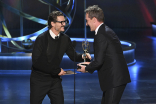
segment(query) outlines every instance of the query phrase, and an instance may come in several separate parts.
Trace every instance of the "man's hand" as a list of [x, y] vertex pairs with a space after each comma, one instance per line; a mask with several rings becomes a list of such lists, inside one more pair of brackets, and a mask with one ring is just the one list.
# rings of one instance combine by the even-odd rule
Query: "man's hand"
[[62, 76], [66, 74], [66, 73], [61, 67], [61, 72], [57, 75]]
[[86, 66], [80, 64], [76, 64], [81, 67], [81, 69], [77, 69], [77, 71], [84, 73], [86, 72], [85, 69]]
[[[91, 61], [91, 57], [89, 53], [86, 53], [86, 58], [90, 59]], [[82, 59], [84, 59], [84, 54], [82, 54]]]

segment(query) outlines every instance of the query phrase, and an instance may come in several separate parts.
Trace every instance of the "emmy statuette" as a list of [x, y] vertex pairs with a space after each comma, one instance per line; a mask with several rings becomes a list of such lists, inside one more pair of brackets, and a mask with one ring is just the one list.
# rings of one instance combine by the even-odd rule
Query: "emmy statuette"
[[[86, 56], [87, 56], [86, 53], [88, 53], [90, 49], [90, 46], [88, 41], [86, 40], [84, 41], [82, 41], [82, 48], [84, 52], [83, 56], [84, 62], [90, 62], [90, 59], [87, 59]], [[80, 69], [82, 67], [79, 66], [76, 68]], [[86, 66], [89, 64], [80, 64]]]

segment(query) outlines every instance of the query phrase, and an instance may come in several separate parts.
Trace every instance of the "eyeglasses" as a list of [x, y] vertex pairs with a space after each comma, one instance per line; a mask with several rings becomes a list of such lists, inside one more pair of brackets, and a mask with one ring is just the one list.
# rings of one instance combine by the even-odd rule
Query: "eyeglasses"
[[60, 23], [63, 25], [63, 24], [67, 24], [67, 20], [63, 21], [54, 21]]

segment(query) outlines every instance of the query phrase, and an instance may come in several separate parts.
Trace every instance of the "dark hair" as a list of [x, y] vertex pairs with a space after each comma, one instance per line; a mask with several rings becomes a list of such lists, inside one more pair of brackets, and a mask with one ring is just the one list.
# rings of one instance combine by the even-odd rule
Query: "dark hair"
[[104, 15], [103, 10], [99, 7], [97, 6], [99, 5], [92, 5], [94, 6], [89, 6], [85, 11], [88, 15], [88, 16], [91, 20], [94, 16], [99, 22], [104, 22]]
[[57, 20], [57, 16], [64, 16], [62, 12], [58, 11], [53, 11], [53, 12], [49, 14], [48, 19], [48, 28], [51, 29], [52, 27], [51, 22], [56, 22]]

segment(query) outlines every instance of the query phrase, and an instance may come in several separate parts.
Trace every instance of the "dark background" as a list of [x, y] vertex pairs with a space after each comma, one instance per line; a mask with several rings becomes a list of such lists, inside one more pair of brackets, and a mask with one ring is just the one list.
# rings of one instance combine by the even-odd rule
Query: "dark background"
[[[156, 0], [86, 0], [86, 5], [87, 7], [91, 5], [98, 5], [103, 9], [105, 17], [105, 24], [107, 25], [115, 31], [119, 37], [119, 38], [124, 39], [123, 35], [131, 35], [129, 34], [132, 30], [137, 29], [149, 29], [149, 31], [153, 31], [151, 29], [151, 25], [150, 23], [155, 21], [156, 17]], [[72, 24], [68, 31], [65, 33], [71, 37], [76, 37], [83, 38], [84, 36], [84, 0], [77, 0], [76, 10], [76, 14]], [[23, 0], [23, 12], [33, 16], [47, 20], [47, 18], [49, 14], [49, 6], [40, 2], [41, 1], [35, 0]], [[3, 13], [6, 23], [7, 26], [12, 36], [12, 37], [16, 37], [20, 36], [20, 30], [19, 32], [20, 26], [20, 17], [4, 8], [3, 9]], [[22, 35], [27, 35], [35, 32], [45, 27], [45, 25], [39, 24], [24, 18], [23, 21], [25, 22], [23, 23], [24, 29], [24, 34]], [[2, 1], [11, 6], [17, 9], [19, 9], [20, 0], [2, 0]], [[87, 37], [91, 37], [92, 39], [94, 33], [89, 31], [91, 30], [87, 26]], [[68, 0], [62, 0], [62, 3], [66, 2]], [[53, 7], [51, 7], [52, 9], [50, 10], [57, 10]], [[5, 35], [4, 30], [1, 34]]]
[[[128, 67], [130, 74], [132, 82], [127, 85], [121, 100], [120, 104], [156, 104], [156, 74], [156, 37], [152, 36], [152, 31], [151, 22], [155, 22], [156, 18], [156, 0], [87, 0], [87, 6], [97, 4], [103, 9], [105, 16], [105, 23], [114, 30], [120, 39], [121, 40], [132, 41], [136, 43], [135, 54], [136, 64]], [[20, 65], [16, 60], [23, 62], [24, 59], [24, 64], [31, 64], [31, 56], [30, 58], [18, 56], [13, 57], [9, 56], [0, 56], [1, 66], [8, 70], [0, 70], [0, 100], [0, 104], [29, 104], [30, 100], [30, 67], [28, 66], [25, 67]], [[76, 104], [100, 104], [101, 100], [102, 92], [100, 88], [98, 79], [97, 72], [92, 74], [86, 73], [81, 74], [81, 73], [76, 74], [76, 85], [75, 90]], [[71, 37], [75, 37], [84, 38], [84, 0], [77, 0], [77, 8], [76, 15], [72, 24], [67, 33]], [[47, 19], [49, 12], [49, 7], [42, 3], [37, 0], [23, 0], [23, 12], [43, 19]], [[3, 7], [3, 12], [6, 24], [13, 38], [14, 37], [20, 36], [20, 17], [4, 8]], [[65, 104], [73, 104], [74, 88], [74, 79], [72, 74], [68, 76], [63, 76], [62, 84], [63, 84], [65, 100]], [[24, 19], [24, 35], [28, 35], [41, 29], [45, 26], [26, 19]], [[1, 0], [14, 8], [19, 9], [19, 0]], [[17, 49], [12, 51], [6, 47], [2, 46], [2, 53], [11, 52], [17, 52]], [[94, 32], [89, 32], [89, 27], [87, 33], [88, 37], [94, 37]], [[42, 104], [49, 104], [49, 99], [47, 96]], [[27, 70], [23, 70], [23, 67], [29, 69]], [[11, 67], [11, 65], [15, 65], [15, 67]], [[2, 35], [5, 35], [4, 30]], [[51, 10], [54, 10], [53, 6]], [[2, 42], [3, 45], [6, 42]], [[11, 43], [8, 45], [11, 46]]]

